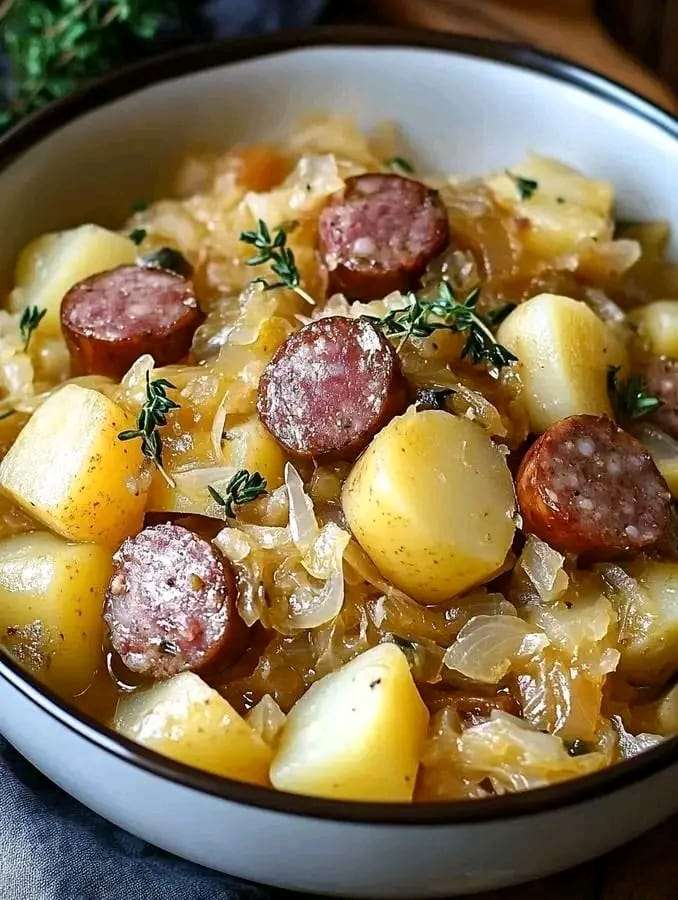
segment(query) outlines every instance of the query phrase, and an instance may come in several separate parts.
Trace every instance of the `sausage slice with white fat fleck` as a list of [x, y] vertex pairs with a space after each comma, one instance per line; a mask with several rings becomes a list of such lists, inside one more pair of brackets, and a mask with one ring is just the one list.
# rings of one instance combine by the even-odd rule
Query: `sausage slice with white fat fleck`
[[341, 292], [351, 299], [368, 300], [380, 298], [395, 290], [406, 291], [414, 288], [429, 262], [443, 251], [449, 241], [448, 217], [436, 191], [417, 181], [392, 174], [366, 174], [347, 178], [343, 193], [334, 197], [321, 213], [319, 220], [319, 250], [328, 273], [330, 293]]
[[258, 389], [257, 409], [262, 422], [281, 445], [292, 455], [320, 460], [339, 459], [352, 460], [365, 448], [372, 438], [391, 418], [404, 410], [407, 402], [407, 387], [397, 353], [378, 328], [365, 320], [342, 317], [327, 317], [308, 324], [290, 336], [278, 350], [261, 377]]
[[185, 278], [170, 271], [153, 267], [122, 266], [93, 276], [78, 283], [67, 292], [61, 304], [61, 326], [71, 357], [74, 371], [78, 374], [101, 374], [120, 379], [138, 357], [146, 353], [153, 355], [157, 367], [177, 362], [188, 353], [195, 330], [204, 319], [190, 284]]
[[146, 528], [134, 537], [126, 539], [114, 556], [114, 571], [107, 591], [104, 616], [112, 646], [130, 670], [157, 678], [165, 678], [186, 670], [193, 671], [203, 669], [240, 642], [245, 627], [236, 610], [236, 582], [230, 565], [212, 545], [184, 527], [173, 524], [163, 524]]
[[583, 554], [592, 559], [604, 559], [653, 547], [663, 538], [668, 528], [670, 512], [670, 494], [667, 486], [646, 449], [632, 436], [606, 417], [580, 415], [567, 418], [555, 424], [537, 439], [524, 457], [517, 476], [517, 493], [525, 531], [536, 535], [561, 551]]

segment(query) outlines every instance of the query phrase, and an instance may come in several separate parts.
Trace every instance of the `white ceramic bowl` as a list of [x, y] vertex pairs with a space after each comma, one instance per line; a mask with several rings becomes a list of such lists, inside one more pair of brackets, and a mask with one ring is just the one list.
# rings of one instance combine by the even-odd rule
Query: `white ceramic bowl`
[[[117, 225], [127, 214], [133, 199], [158, 195], [176, 159], [196, 145], [216, 145], [285, 133], [309, 109], [353, 113], [364, 126], [385, 118], [399, 121], [421, 169], [477, 173], [517, 161], [529, 148], [549, 154], [615, 183], [623, 217], [670, 219], [678, 232], [678, 193], [675, 188], [678, 132], [675, 119], [620, 87], [560, 60], [506, 44], [412, 32], [332, 29], [237, 41], [181, 53], [122, 72], [34, 117], [0, 143], [0, 272], [10, 273], [16, 252], [26, 240], [45, 230], [92, 220]], [[365, 897], [441, 896], [482, 890], [541, 876], [600, 854], [642, 832], [678, 810], [678, 738], [632, 760], [573, 782], [487, 801], [411, 806], [323, 801], [278, 793], [203, 774], [144, 750], [73, 711], [0, 652], [0, 730], [38, 768], [82, 802], [127, 830], [181, 856], [235, 875], [288, 888]]]

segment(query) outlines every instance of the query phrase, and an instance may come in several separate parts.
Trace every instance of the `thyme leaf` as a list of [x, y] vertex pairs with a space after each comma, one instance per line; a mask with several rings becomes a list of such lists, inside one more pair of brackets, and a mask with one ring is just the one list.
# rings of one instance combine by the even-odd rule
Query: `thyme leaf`
[[647, 393], [645, 380], [639, 375], [632, 375], [626, 380], [619, 379], [618, 374], [621, 368], [612, 366], [608, 370], [607, 382], [616, 416], [620, 419], [638, 419], [655, 411], [662, 405], [662, 401], [656, 396]]
[[146, 229], [142, 228], [135, 228], [130, 232], [129, 237], [135, 245], [139, 246], [143, 242], [147, 235]]
[[226, 516], [230, 518], [234, 517], [234, 506], [239, 506], [250, 502], [267, 493], [266, 484], [266, 479], [258, 472], [251, 473], [245, 469], [237, 471], [228, 483], [225, 494], [220, 494], [212, 485], [208, 485], [208, 491], [217, 504], [224, 509]]
[[536, 180], [532, 179], [512, 173], [507, 168], [506, 173], [514, 182], [519, 193], [520, 199], [523, 200], [530, 199], [538, 188], [538, 183]]
[[19, 324], [20, 332], [21, 336], [24, 341], [24, 352], [28, 350], [29, 344], [32, 336], [34, 332], [47, 312], [47, 308], [39, 309], [36, 305], [25, 307], [22, 313]]
[[172, 410], [179, 409], [180, 405], [166, 395], [167, 388], [175, 389], [175, 385], [166, 379], [162, 378], [150, 381], [150, 371], [146, 371], [146, 399], [140, 411], [137, 422], [137, 429], [124, 431], [118, 434], [118, 439], [124, 441], [140, 438], [142, 452], [145, 457], [151, 460], [170, 486], [174, 487], [174, 482], [163, 467], [162, 454], [162, 440], [158, 429], [167, 424], [167, 414]]
[[165, 269], [186, 278], [190, 278], [193, 273], [193, 267], [180, 251], [170, 247], [162, 247], [146, 255], [142, 259], [142, 264], [148, 267]]
[[407, 306], [393, 310], [381, 318], [366, 316], [387, 335], [401, 337], [399, 350], [407, 340], [413, 337], [427, 337], [437, 329], [446, 328], [455, 332], [468, 334], [462, 353], [462, 357], [468, 357], [475, 363], [487, 362], [498, 369], [518, 360], [514, 354], [497, 342], [490, 329], [490, 322], [475, 310], [480, 290], [475, 288], [463, 301], [457, 300], [448, 282], [440, 281], [437, 295], [433, 300], [425, 300], [412, 293], [406, 294]]
[[400, 171], [409, 174], [413, 174], [415, 171], [414, 166], [406, 159], [400, 156], [395, 156], [385, 161], [385, 165], [392, 170], [396, 172]]
[[253, 282], [263, 284], [265, 291], [283, 287], [293, 290], [307, 302], [312, 305], [316, 305], [314, 299], [300, 286], [301, 280], [293, 252], [287, 245], [287, 235], [290, 228], [286, 229], [283, 224], [277, 227], [273, 236], [265, 222], [259, 218], [256, 231], [245, 231], [240, 234], [240, 240], [253, 246], [258, 252], [245, 263], [249, 266], [254, 266], [270, 263], [271, 271], [280, 279], [272, 283], [263, 277], [256, 278]]

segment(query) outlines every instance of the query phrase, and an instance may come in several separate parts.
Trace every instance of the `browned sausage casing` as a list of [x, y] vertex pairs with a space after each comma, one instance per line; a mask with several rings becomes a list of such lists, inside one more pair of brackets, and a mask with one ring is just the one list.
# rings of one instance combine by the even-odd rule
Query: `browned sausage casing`
[[320, 460], [339, 459], [352, 460], [365, 448], [375, 434], [395, 415], [403, 411], [407, 402], [407, 387], [397, 354], [391, 344], [376, 327], [364, 320], [341, 317], [328, 317], [308, 324], [290, 336], [278, 350], [261, 377], [258, 390], [257, 409], [263, 423], [281, 445], [292, 455]]
[[567, 418], [555, 424], [539, 437], [525, 455], [517, 475], [517, 493], [525, 531], [534, 534], [562, 552], [583, 554], [592, 559], [607, 559], [628, 552], [637, 552], [657, 544], [668, 530], [670, 510], [670, 494], [667, 486], [647, 451], [637, 440], [606, 417], [580, 415]]
[[329, 293], [342, 292], [350, 299], [369, 300], [380, 298], [395, 290], [405, 291], [414, 288], [429, 262], [444, 250], [449, 241], [448, 217], [437, 192], [416, 181], [391, 174], [366, 174], [346, 179], [344, 193], [333, 198], [321, 213], [319, 220], [319, 248], [329, 276]]
[[175, 273], [163, 269], [138, 266], [122, 266], [83, 280], [70, 289], [63, 299], [61, 307], [61, 325], [71, 356], [74, 371], [78, 374], [101, 374], [120, 379], [139, 356], [148, 353], [153, 355], [157, 367], [177, 362], [188, 353], [195, 330], [204, 318], [188, 281]]
[[162, 524], [146, 528], [134, 537], [126, 539], [114, 556], [114, 571], [107, 591], [104, 615], [112, 645], [130, 670], [157, 678], [166, 678], [186, 670], [194, 671], [203, 669], [233, 648], [239, 647], [245, 629], [236, 609], [237, 588], [231, 566], [212, 545], [185, 528], [174, 524]]

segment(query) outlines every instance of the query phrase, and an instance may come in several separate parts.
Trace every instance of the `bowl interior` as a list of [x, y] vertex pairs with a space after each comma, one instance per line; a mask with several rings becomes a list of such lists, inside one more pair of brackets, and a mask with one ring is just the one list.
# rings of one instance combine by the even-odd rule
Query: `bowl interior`
[[[627, 107], [550, 75], [465, 52], [466, 39], [436, 37], [427, 41], [460, 45], [460, 50], [392, 45], [314, 46], [271, 52], [272, 44], [263, 43], [267, 55], [230, 62], [229, 43], [203, 57], [192, 53], [152, 68], [149, 80], [143, 80], [147, 68], [86, 92], [81, 101], [53, 111], [35, 123], [59, 126], [4, 166], [3, 153], [22, 140], [0, 143], [0, 206], [5, 227], [0, 230], [0, 288], [10, 282], [16, 254], [29, 239], [45, 231], [92, 221], [115, 227], [129, 214], [133, 201], [161, 197], [181, 156], [197, 148], [222, 148], [232, 143], [288, 135], [301, 115], [330, 112], [352, 115], [365, 129], [385, 119], [400, 123], [406, 150], [421, 171], [468, 174], [514, 165], [529, 149], [552, 156], [614, 183], [622, 218], [665, 218], [678, 227], [678, 192], [674, 191], [675, 135]], [[15, 663], [1, 659], [3, 673], [41, 706], [111, 751], [146, 761], [147, 767], [221, 794], [217, 780], [115, 740], [105, 731], [71, 715], [30, 678], [24, 680]], [[307, 813], [303, 800], [226, 782], [223, 792], [279, 808], [296, 807]], [[650, 763], [658, 767], [674, 756], [678, 739], [615, 769], [645, 773]], [[564, 794], [575, 796], [578, 787], [571, 785], [535, 792], [560, 804]], [[619, 778], [609, 770], [584, 779], [593, 791]], [[505, 798], [468, 810], [468, 816], [492, 815]], [[537, 796], [511, 797], [511, 809], [530, 809]], [[341, 805], [329, 802], [313, 806], [335, 813]], [[445, 803], [436, 811], [435, 821], [448, 816]], [[371, 803], [364, 817], [380, 820]], [[92, 109], [73, 118], [74, 105]], [[418, 821], [422, 817], [408, 808], [401, 813]], [[678, 256], [678, 237], [673, 235], [673, 254]]]
[[[321, 46], [296, 49], [229, 63], [227, 49], [221, 54], [222, 64], [177, 77], [171, 60], [153, 75], [166, 78], [86, 113], [35, 144], [0, 173], [0, 202], [5, 226], [0, 232], [0, 271], [6, 283], [17, 252], [28, 239], [46, 230], [92, 221], [118, 226], [135, 200], [161, 196], [179, 159], [191, 149], [226, 145], [289, 133], [302, 115], [330, 112], [354, 116], [364, 128], [386, 119], [399, 122], [407, 150], [421, 170], [448, 173], [478, 173], [516, 163], [529, 150], [553, 156], [616, 184], [619, 213], [625, 218], [665, 218], [678, 223], [678, 196], [671, 177], [676, 148], [674, 137], [651, 122], [599, 96], [545, 74], [462, 53], [403, 46]], [[108, 92], [89, 91], [91, 103], [106, 101]], [[198, 66], [213, 62], [196, 57], [192, 64]]]

